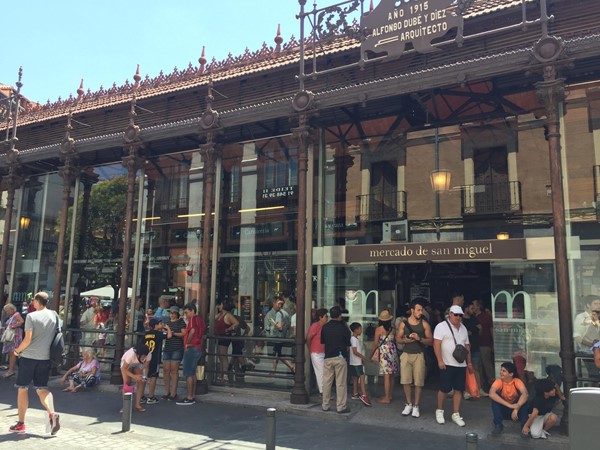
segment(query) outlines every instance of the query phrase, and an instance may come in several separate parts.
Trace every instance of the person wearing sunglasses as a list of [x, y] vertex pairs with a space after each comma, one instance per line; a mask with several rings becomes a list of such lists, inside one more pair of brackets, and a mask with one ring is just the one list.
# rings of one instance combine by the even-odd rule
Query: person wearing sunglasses
[[[434, 350], [440, 371], [440, 386], [437, 398], [436, 420], [438, 424], [445, 424], [443, 404], [450, 391], [454, 390], [452, 422], [463, 428], [465, 423], [459, 412], [461, 402], [465, 388], [466, 370], [473, 371], [470, 350], [470, 343], [467, 328], [461, 323], [464, 313], [462, 307], [455, 304], [450, 307], [448, 319], [441, 322], [435, 327], [433, 338]], [[460, 344], [467, 349], [466, 359], [459, 362], [455, 356], [455, 351]]]

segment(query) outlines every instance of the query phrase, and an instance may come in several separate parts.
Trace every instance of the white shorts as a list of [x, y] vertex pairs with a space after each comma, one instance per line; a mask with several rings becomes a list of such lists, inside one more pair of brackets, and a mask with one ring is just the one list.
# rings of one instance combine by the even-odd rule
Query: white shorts
[[550, 412], [543, 415], [545, 416], [540, 416], [536, 417], [530, 427], [530, 433], [532, 438], [537, 439], [541, 439], [539, 438], [546, 439], [546, 434], [543, 429], [544, 424], [552, 413]]

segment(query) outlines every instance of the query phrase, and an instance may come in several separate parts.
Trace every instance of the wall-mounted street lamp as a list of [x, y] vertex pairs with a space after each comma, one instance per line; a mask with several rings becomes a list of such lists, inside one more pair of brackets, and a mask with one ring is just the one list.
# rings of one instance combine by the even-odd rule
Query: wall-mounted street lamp
[[446, 192], [450, 190], [451, 180], [451, 171], [444, 169], [436, 169], [431, 172], [430, 177], [431, 184], [433, 191], [437, 193], [442, 192]]
[[497, 239], [500, 240], [508, 240], [510, 237], [508, 232], [504, 232], [504, 231], [502, 232], [498, 232], [497, 235]]

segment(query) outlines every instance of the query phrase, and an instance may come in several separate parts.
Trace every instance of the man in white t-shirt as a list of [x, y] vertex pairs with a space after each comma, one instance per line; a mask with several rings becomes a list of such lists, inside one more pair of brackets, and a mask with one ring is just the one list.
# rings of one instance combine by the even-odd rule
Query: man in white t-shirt
[[600, 297], [593, 295], [585, 296], [585, 302], [586, 310], [576, 316], [573, 323], [573, 335], [576, 346], [576, 351], [583, 353], [590, 354], [591, 352], [590, 348], [595, 344], [594, 339], [595, 334], [589, 330], [593, 331], [596, 324], [594, 322], [593, 311], [600, 311]]
[[22, 342], [14, 351], [15, 356], [19, 357], [19, 369], [15, 385], [18, 389], [18, 421], [8, 429], [12, 432], [25, 433], [25, 416], [28, 406], [28, 393], [29, 385], [33, 384], [42, 405], [48, 414], [51, 434], [55, 435], [60, 428], [59, 415], [54, 409], [53, 395], [48, 389], [48, 383], [51, 366], [50, 357], [50, 348], [59, 324], [59, 318], [56, 312], [47, 308], [48, 294], [44, 292], [39, 292], [34, 295], [32, 302], [36, 310], [28, 314], [25, 321], [25, 335]]
[[[450, 307], [448, 319], [441, 322], [436, 326], [433, 336], [434, 340], [434, 350], [440, 371], [440, 387], [438, 393], [436, 420], [438, 424], [445, 424], [443, 403], [450, 391], [454, 390], [452, 421], [463, 428], [465, 423], [459, 412], [462, 396], [465, 386], [466, 370], [473, 371], [471, 360], [470, 347], [467, 328], [461, 323], [464, 313], [461, 307], [455, 304]], [[454, 350], [458, 344], [463, 345], [468, 351], [466, 360], [462, 362], [457, 361], [453, 355]]]

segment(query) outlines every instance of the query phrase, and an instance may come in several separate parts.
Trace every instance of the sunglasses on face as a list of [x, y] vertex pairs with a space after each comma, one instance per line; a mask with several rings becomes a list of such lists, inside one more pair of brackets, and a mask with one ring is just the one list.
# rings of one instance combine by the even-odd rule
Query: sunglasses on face
[[459, 314], [453, 313], [452, 314], [457, 317], [461, 317], [462, 319], [463, 315], [464, 314]]

